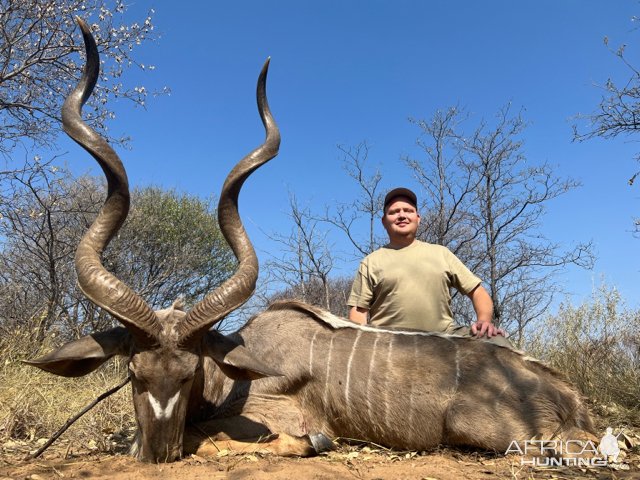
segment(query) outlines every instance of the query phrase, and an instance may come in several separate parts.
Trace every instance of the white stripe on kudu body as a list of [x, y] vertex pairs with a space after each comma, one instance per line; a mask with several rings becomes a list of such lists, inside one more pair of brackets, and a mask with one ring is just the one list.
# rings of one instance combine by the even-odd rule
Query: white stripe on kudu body
[[[414, 425], [414, 394], [415, 396], [414, 387], [414, 382], [409, 382], [409, 404], [408, 421], [408, 425]], [[419, 350], [418, 339], [420, 337], [414, 336], [413, 349], [413, 355], [417, 365], [418, 364], [417, 360], [420, 354]]]
[[370, 359], [366, 385], [366, 390], [367, 410], [369, 414], [370, 421], [373, 425], [374, 419], [372, 410], [371, 397], [371, 383], [372, 377], [374, 370], [374, 362], [377, 358], [376, 351], [376, 347], [380, 336], [376, 334], [372, 349], [372, 353]]
[[329, 378], [331, 366], [333, 343], [334, 338], [331, 336], [327, 358], [326, 370], [325, 377], [325, 388], [324, 390], [323, 401], [326, 408], [328, 406], [329, 388]]
[[149, 402], [153, 410], [155, 417], [159, 420], [168, 419], [172, 416], [173, 410], [178, 399], [180, 394], [180, 390], [175, 395], [168, 400], [166, 406], [163, 408], [158, 400], [149, 392], [148, 393]]
[[354, 342], [352, 346], [351, 352], [348, 360], [347, 367], [345, 387], [345, 401], [347, 412], [349, 412], [350, 406], [349, 396], [350, 384], [350, 374], [352, 363], [357, 346], [359, 340], [362, 333], [362, 331], [358, 331]]
[[316, 338], [319, 332], [317, 330], [313, 335], [310, 346], [309, 363], [309, 375], [313, 377], [313, 364], [314, 346]]
[[[387, 429], [391, 430], [392, 426], [389, 418], [391, 402], [390, 396], [390, 392], [393, 390], [393, 386], [390, 388], [388, 384], [390, 379], [395, 380], [394, 378], [387, 375], [385, 379], [387, 383], [385, 386], [385, 414], [384, 418]], [[394, 336], [390, 336], [389, 340], [386, 363], [387, 361], [387, 366], [386, 370], [387, 372], [391, 371], [392, 360], [392, 356], [393, 344]]]

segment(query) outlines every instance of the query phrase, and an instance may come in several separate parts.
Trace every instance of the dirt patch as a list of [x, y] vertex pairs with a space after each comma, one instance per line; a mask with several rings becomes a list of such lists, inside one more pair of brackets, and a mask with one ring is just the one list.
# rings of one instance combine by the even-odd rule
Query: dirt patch
[[286, 458], [253, 454], [224, 455], [214, 459], [208, 459], [192, 456], [171, 464], [154, 465], [141, 463], [124, 454], [112, 454], [73, 450], [69, 445], [61, 445], [47, 451], [43, 458], [29, 461], [22, 460], [30, 447], [24, 445], [9, 452], [5, 451], [0, 457], [0, 479], [108, 479], [121, 480], [134, 478], [155, 480], [174, 479], [184, 480], [247, 479], [291, 480], [300, 478], [316, 480], [350, 479], [383, 480], [408, 479], [438, 480], [453, 479], [484, 480], [505, 478], [526, 480], [541, 479], [598, 479], [640, 479], [640, 451], [634, 449], [627, 454], [624, 463], [629, 470], [615, 470], [608, 467], [591, 468], [567, 467], [534, 468], [520, 465], [520, 457], [476, 453], [445, 449], [419, 454], [415, 452], [397, 453], [364, 448], [343, 447], [336, 451], [313, 458]]

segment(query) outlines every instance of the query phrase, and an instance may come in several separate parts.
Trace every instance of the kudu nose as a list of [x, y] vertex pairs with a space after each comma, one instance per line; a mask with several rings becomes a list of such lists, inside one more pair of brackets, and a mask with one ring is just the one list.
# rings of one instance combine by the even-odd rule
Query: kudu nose
[[139, 457], [140, 461], [152, 463], [170, 463], [181, 459], [182, 455], [182, 446], [174, 446], [162, 445], [157, 448], [151, 448], [143, 450]]

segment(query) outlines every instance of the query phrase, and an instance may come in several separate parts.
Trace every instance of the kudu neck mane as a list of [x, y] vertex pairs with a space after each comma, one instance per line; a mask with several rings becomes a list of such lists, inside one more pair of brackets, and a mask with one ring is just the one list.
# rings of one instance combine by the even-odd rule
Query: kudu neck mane
[[457, 335], [435, 332], [412, 330], [397, 330], [378, 328], [366, 325], [361, 325], [341, 318], [323, 309], [301, 302], [293, 300], [284, 300], [275, 302], [268, 307], [269, 311], [287, 310], [292, 309], [304, 313], [310, 314], [319, 322], [325, 324], [333, 329], [340, 329], [347, 328], [378, 333], [386, 333], [394, 335], [405, 335], [432, 336], [454, 338], [465, 338]]
[[[411, 330], [394, 330], [374, 327], [366, 325], [361, 325], [341, 318], [323, 309], [301, 302], [293, 300], [284, 300], [275, 302], [268, 307], [268, 311], [290, 310], [294, 310], [311, 315], [316, 320], [332, 329], [352, 329], [376, 333], [380, 333], [392, 335], [399, 335], [437, 337], [452, 339], [459, 339], [462, 341], [476, 341], [473, 339], [454, 334], [435, 332]], [[542, 364], [539, 360], [528, 356], [522, 351], [510, 349], [520, 355], [526, 360]], [[495, 348], [508, 348], [501, 345], [494, 344]]]

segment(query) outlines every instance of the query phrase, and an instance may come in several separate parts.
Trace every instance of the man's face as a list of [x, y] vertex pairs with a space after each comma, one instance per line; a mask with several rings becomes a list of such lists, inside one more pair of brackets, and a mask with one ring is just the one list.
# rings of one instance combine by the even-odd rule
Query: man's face
[[415, 238], [420, 221], [420, 216], [414, 206], [404, 197], [400, 196], [393, 199], [388, 205], [382, 218], [382, 223], [388, 234], [391, 241], [400, 238]]

